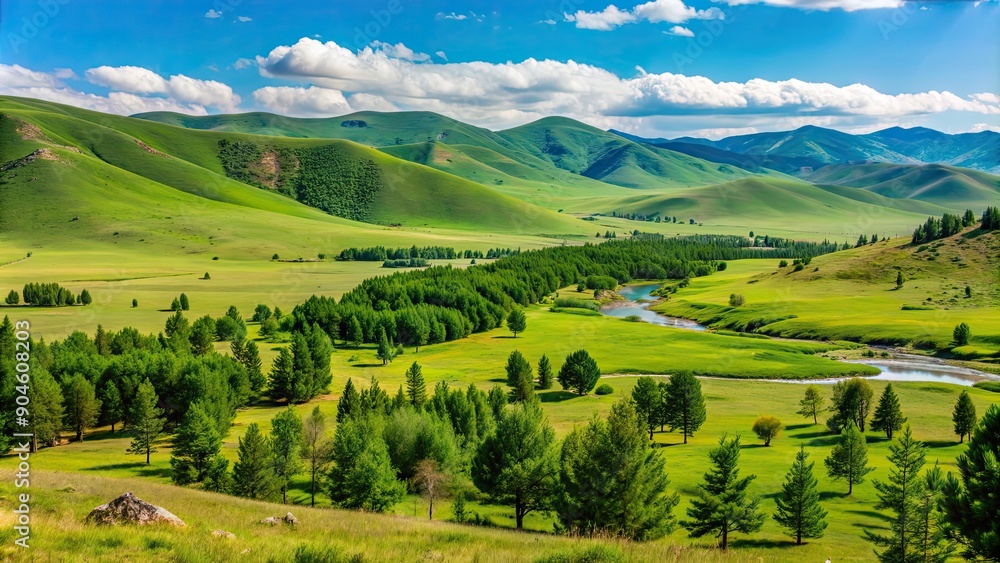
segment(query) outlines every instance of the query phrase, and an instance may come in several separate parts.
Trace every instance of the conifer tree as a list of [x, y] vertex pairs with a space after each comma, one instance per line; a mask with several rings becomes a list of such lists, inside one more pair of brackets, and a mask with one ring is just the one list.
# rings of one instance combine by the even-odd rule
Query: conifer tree
[[943, 503], [950, 534], [959, 541], [963, 549], [963, 556], [972, 560], [1000, 561], [1000, 515], [1000, 473], [997, 469], [997, 464], [1000, 459], [1000, 407], [992, 404], [972, 433], [966, 451], [957, 457], [958, 475], [948, 474]]
[[848, 495], [852, 494], [854, 485], [863, 483], [866, 475], [875, 469], [868, 466], [867, 447], [864, 435], [860, 431], [852, 420], [841, 430], [841, 442], [833, 448], [830, 454], [825, 461], [829, 476], [835, 479], [843, 479], [847, 481], [849, 486]]
[[123, 420], [124, 416], [124, 407], [118, 387], [112, 380], [108, 380], [103, 387], [101, 395], [102, 415], [103, 422], [110, 425], [112, 434], [115, 434], [115, 424]]
[[284, 400], [291, 402], [293, 391], [292, 387], [294, 375], [294, 360], [291, 351], [286, 347], [280, 349], [277, 357], [273, 362], [271, 371], [269, 375], [269, 395], [272, 400]]
[[691, 520], [682, 523], [692, 537], [700, 537], [714, 532], [720, 539], [722, 550], [728, 549], [729, 534], [736, 532], [748, 534], [759, 531], [766, 516], [759, 511], [759, 499], [750, 496], [747, 489], [756, 476], [752, 474], [742, 478], [739, 477], [740, 440], [738, 436], [728, 441], [724, 436], [720, 439], [718, 447], [711, 450], [708, 455], [714, 467], [704, 474], [704, 482], [698, 485], [697, 498], [692, 501], [686, 513]]
[[233, 491], [238, 496], [259, 500], [267, 500], [273, 497], [279, 488], [280, 484], [273, 472], [272, 454], [268, 440], [261, 432], [257, 423], [251, 423], [247, 428], [246, 434], [238, 439], [238, 459], [233, 468]]
[[347, 323], [347, 330], [345, 336], [346, 340], [351, 346], [355, 348], [359, 347], [364, 340], [362, 328], [360, 322], [356, 316], [351, 316]]
[[283, 504], [287, 504], [287, 490], [292, 478], [302, 470], [300, 451], [303, 441], [303, 424], [301, 419], [290, 406], [274, 416], [271, 421], [271, 432], [269, 442], [271, 453], [272, 469], [281, 491]]
[[82, 441], [84, 431], [96, 424], [102, 403], [96, 397], [94, 387], [82, 374], [76, 374], [63, 382], [63, 397], [66, 426], [74, 431], [78, 441]]
[[331, 356], [334, 350], [331, 340], [324, 330], [315, 322], [307, 333], [307, 342], [311, 357], [313, 366], [312, 386], [309, 397], [314, 397], [329, 391], [329, 387], [332, 381], [331, 367]]
[[[32, 453], [37, 452], [39, 444], [53, 446], [59, 437], [63, 422], [64, 411], [61, 387], [47, 370], [37, 364], [37, 359], [31, 358], [31, 384], [28, 389], [28, 395], [31, 407], [31, 428], [32, 434], [30, 448]], [[35, 347], [36, 355], [39, 347]]]
[[205, 479], [212, 459], [219, 453], [222, 439], [211, 416], [207, 412], [202, 402], [198, 401], [189, 407], [174, 438], [171, 460], [172, 478], [175, 483], [182, 485], [194, 482], [201, 482]]
[[357, 415], [361, 413], [361, 405], [360, 396], [351, 378], [349, 378], [338, 402], [336, 421], [340, 423], [349, 418]]
[[967, 391], [963, 390], [960, 395], [953, 410], [953, 416], [954, 432], [960, 436], [960, 443], [964, 442], [964, 438], [967, 434], [971, 437], [972, 432], [975, 428], [977, 421], [977, 417], [975, 405]]
[[671, 376], [667, 389], [667, 423], [672, 430], [681, 430], [685, 445], [689, 436], [693, 436], [706, 420], [706, 411], [700, 383], [695, 376], [688, 373], [682, 373]]
[[298, 403], [305, 402], [314, 397], [314, 384], [315, 368], [308, 342], [302, 333], [296, 333], [293, 337], [291, 349], [293, 358], [293, 371], [292, 384], [290, 388], [290, 401]]
[[418, 408], [422, 407], [426, 403], [427, 399], [426, 385], [422, 373], [422, 367], [416, 362], [414, 362], [407, 370], [405, 375], [406, 379], [407, 394], [410, 404]]
[[146, 465], [150, 464], [150, 454], [156, 450], [154, 444], [162, 433], [165, 421], [162, 417], [164, 411], [156, 406], [158, 398], [152, 384], [147, 379], [138, 386], [135, 396], [132, 400], [128, 424], [133, 437], [128, 452], [146, 456]]
[[331, 449], [332, 465], [327, 477], [331, 499], [334, 505], [342, 508], [359, 509], [374, 512], [384, 512], [400, 501], [405, 493], [405, 485], [397, 479], [381, 429], [374, 418], [355, 418], [338, 425]]
[[776, 498], [777, 510], [773, 517], [796, 541], [796, 545], [802, 545], [802, 538], [818, 538], [822, 536], [827, 525], [826, 519], [827, 513], [819, 503], [818, 482], [813, 475], [814, 462], [807, 463], [808, 455], [801, 445], [791, 468], [785, 478], [781, 494]]
[[881, 551], [875, 550], [879, 560], [885, 563], [916, 561], [919, 537], [915, 529], [919, 529], [918, 500], [923, 495], [924, 481], [920, 473], [925, 463], [925, 449], [922, 443], [913, 438], [911, 430], [908, 425], [896, 443], [889, 446], [890, 452], [889, 459], [894, 467], [890, 469], [888, 481], [873, 480], [873, 485], [878, 492], [879, 502], [875, 505], [878, 510], [890, 510], [894, 515], [889, 521], [891, 534], [877, 534], [865, 529], [865, 537], [877, 546], [885, 549]]
[[894, 391], [891, 382], [885, 388], [875, 409], [873, 418], [871, 422], [871, 430], [882, 431], [886, 434], [887, 439], [891, 440], [895, 431], [901, 429], [907, 419], [903, 416], [898, 398]]
[[632, 399], [635, 405], [635, 409], [638, 415], [640, 425], [644, 430], [648, 432], [649, 439], [653, 440], [653, 433], [656, 427], [659, 423], [659, 413], [663, 399], [660, 394], [660, 390], [653, 378], [649, 377], [640, 377], [632, 391]]
[[553, 383], [553, 373], [550, 361], [544, 353], [538, 363], [537, 372], [539, 388], [544, 390], [552, 388]]
[[563, 389], [572, 390], [582, 397], [594, 389], [600, 377], [600, 370], [596, 362], [586, 351], [581, 349], [567, 356], [566, 361], [561, 367], [557, 378]]
[[818, 385], [809, 385], [806, 389], [804, 398], [800, 402], [800, 410], [796, 413], [807, 418], [812, 417], [814, 421], [813, 425], [818, 423], [818, 414], [823, 411], [824, 398]]
[[519, 308], [515, 308], [510, 313], [507, 318], [508, 329], [513, 333], [516, 339], [518, 332], [524, 332], [526, 329], [526, 316], [523, 310]]
[[917, 543], [916, 547], [917, 561], [929, 563], [944, 563], [954, 554], [955, 548], [954, 542], [947, 537], [944, 515], [942, 508], [947, 482], [944, 475], [939, 466], [936, 464], [924, 473], [922, 491], [916, 500], [916, 520], [914, 528]]
[[383, 328], [380, 328], [378, 341], [377, 358], [383, 361], [383, 365], [387, 365], [388, 363], [392, 362], [396, 355], [395, 348], [390, 343]]
[[534, 380], [530, 364], [519, 351], [516, 350], [510, 353], [506, 366], [507, 381], [509, 386], [512, 387], [512, 395], [515, 402], [523, 401], [528, 399], [533, 395], [534, 385]]
[[300, 454], [307, 466], [307, 470], [310, 475], [310, 488], [311, 506], [315, 506], [315, 501], [317, 478], [325, 465], [329, 462], [331, 450], [331, 443], [326, 434], [326, 423], [325, 416], [317, 405], [303, 423], [303, 441]]

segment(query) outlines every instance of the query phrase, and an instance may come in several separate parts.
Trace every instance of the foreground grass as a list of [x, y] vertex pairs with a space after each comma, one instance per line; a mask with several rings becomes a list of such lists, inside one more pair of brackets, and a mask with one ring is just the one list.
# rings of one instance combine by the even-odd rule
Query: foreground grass
[[[118, 560], [136, 557], [147, 548], [161, 560], [193, 561], [232, 558], [251, 561], [288, 560], [297, 544], [332, 545], [348, 554], [362, 553], [370, 560], [532, 561], [546, 554], [569, 552], [591, 544], [545, 534], [530, 534], [426, 521], [426, 504], [410, 496], [386, 516], [252, 502], [169, 485], [169, 440], [163, 440], [148, 467], [138, 457], [125, 454], [128, 438], [102, 430], [86, 436], [86, 441], [44, 450], [32, 457], [36, 554], [50, 554], [53, 560]], [[750, 490], [762, 498], [761, 509], [769, 514], [775, 510], [774, 497], [800, 445], [804, 445], [813, 462], [829, 524], [825, 537], [797, 547], [770, 518], [761, 532], [750, 537], [737, 534], [728, 561], [821, 561], [830, 556], [839, 561], [869, 561], [872, 547], [862, 538], [862, 529], [878, 530], [888, 527], [884, 516], [873, 508], [877, 499], [870, 481], [855, 487], [853, 496], [845, 496], [846, 484], [826, 478], [823, 461], [838, 438], [795, 414], [804, 385], [757, 381], [702, 379], [709, 420], [685, 446], [677, 433], [656, 433], [655, 442], [666, 461], [673, 488], [681, 493], [682, 502], [674, 514], [682, 519], [706, 468], [707, 454], [722, 435], [742, 434], [744, 447], [740, 472], [757, 476]], [[954, 460], [965, 448], [951, 432], [951, 409], [962, 387], [932, 383], [895, 383], [895, 389], [917, 438], [928, 444], [928, 464], [939, 462], [945, 471], [955, 470]], [[188, 529], [149, 531], [96, 530], [81, 524], [88, 510], [128, 490], [153, 503], [163, 505], [189, 523]], [[680, 528], [669, 537], [650, 544], [611, 543], [630, 561], [713, 561], [724, 557], [713, 550], [714, 538], [692, 539]], [[611, 396], [572, 398], [545, 403], [545, 410], [561, 437], [595, 414], [606, 415], [612, 403], [631, 393], [636, 377], [606, 378], [615, 391]], [[267, 404], [241, 411], [222, 451], [231, 459], [236, 460], [236, 442], [250, 422], [267, 423], [283, 407]], [[765, 414], [777, 416], [788, 428], [768, 447], [762, 447], [749, 430], [755, 417]], [[867, 432], [870, 463], [877, 468], [870, 478], [887, 479], [889, 443], [879, 433]], [[281, 514], [290, 509], [304, 522], [298, 531], [257, 527], [255, 522], [268, 515]], [[472, 503], [467, 507], [503, 526], [514, 526], [510, 509]], [[308, 504], [308, 480], [299, 475], [289, 493], [291, 503]], [[990, 403], [1000, 403], [1000, 394], [968, 389], [981, 415]], [[553, 516], [533, 513], [527, 521], [528, 529], [551, 532]], [[303, 415], [318, 404], [331, 417], [336, 411], [335, 395], [296, 408]], [[210, 537], [210, 531], [220, 528], [238, 535], [234, 543]], [[451, 518], [450, 506], [444, 501], [435, 512], [435, 520]], [[1, 485], [2, 499], [9, 504], [14, 489], [10, 483]], [[4, 544], [10, 546], [10, 527], [1, 519]], [[0, 460], [0, 467], [13, 469], [13, 459]], [[885, 382], [871, 381], [877, 397]], [[319, 506], [330, 506], [323, 492], [317, 498]], [[1, 518], [10, 518], [6, 507]]]

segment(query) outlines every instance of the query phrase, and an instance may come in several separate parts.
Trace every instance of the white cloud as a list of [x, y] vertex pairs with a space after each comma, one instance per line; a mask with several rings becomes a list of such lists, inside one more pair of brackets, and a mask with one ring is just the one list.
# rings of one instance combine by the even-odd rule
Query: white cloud
[[536, 23], [542, 24], [549, 25], [555, 25], [557, 24], [556, 20], [552, 19], [546, 19], [544, 20], [540, 20]]
[[871, 9], [883, 9], [898, 8], [904, 5], [905, 0], [712, 0], [718, 2], [723, 2], [731, 6], [754, 4], [763, 4], [772, 6], [826, 11], [837, 9], [850, 12]]
[[252, 21], [252, 18], [245, 16], [238, 16], [237, 19], [239, 22], [244, 23]]
[[447, 62], [448, 61], [448, 57], [444, 51], [438, 51], [434, 54], [443, 60]]
[[52, 74], [57, 78], [62, 80], [73, 79], [78, 78], [74, 71], [69, 68], [55, 68]]
[[213, 19], [220, 18], [222, 15], [222, 13], [214, 9], [210, 9], [205, 15], [206, 18]]
[[85, 93], [66, 87], [55, 74], [51, 74], [33, 71], [17, 65], [8, 65], [0, 64], [0, 94], [27, 97], [50, 101], [103, 112], [124, 115], [150, 111], [171, 111], [199, 115], [207, 114], [205, 107], [197, 104], [183, 104], [171, 98], [138, 96], [132, 93], [112, 92], [105, 96]]
[[686, 37], [694, 37], [694, 32], [691, 30], [682, 26], [674, 26], [667, 32], [663, 32], [672, 35]]
[[271, 111], [284, 115], [303, 117], [322, 117], [340, 115], [352, 112], [351, 108], [343, 94], [338, 90], [311, 86], [307, 88], [293, 87], [266, 87], [256, 90], [253, 95], [256, 102]]
[[[1000, 115], [1000, 99], [984, 94], [962, 97], [944, 90], [887, 95], [861, 83], [843, 86], [792, 79], [779, 81], [753, 79], [746, 82], [715, 82], [705, 77], [666, 73], [621, 77], [605, 69], [575, 62], [531, 59], [499, 64], [478, 61], [459, 63], [416, 63], [391, 57], [381, 50], [368, 48], [356, 52], [333, 43], [304, 38], [292, 46], [279, 46], [257, 61], [263, 75], [302, 82], [327, 89], [378, 96], [403, 109], [437, 111], [484, 126], [503, 127], [519, 124], [547, 115], [565, 115], [602, 127], [665, 116], [689, 116], [707, 123], [714, 117], [747, 121], [753, 116], [775, 123], [795, 117], [814, 122], [827, 118], [829, 123], [894, 119], [953, 111]], [[747, 126], [738, 122], [721, 125], [727, 127]]]
[[453, 20], [460, 21], [468, 19], [468, 16], [464, 14], [457, 14], [454, 12], [447, 14], [440, 12], [435, 16], [439, 19], [448, 19]]
[[682, 23], [695, 19], [724, 19], [724, 13], [716, 7], [700, 10], [685, 5], [682, 0], [653, 0], [637, 6], [630, 10], [623, 10], [614, 5], [610, 5], [600, 12], [588, 12], [581, 10], [573, 14], [564, 14], [566, 21], [574, 22], [577, 28], [606, 31], [626, 24], [647, 21], [653, 23], [667, 22], [677, 24]]
[[254, 65], [255, 61], [251, 59], [245, 58], [238, 58], [230, 67], [235, 70], [242, 70], [250, 67]]
[[114, 91], [135, 94], [163, 94], [179, 102], [204, 106], [211, 106], [223, 111], [234, 111], [240, 103], [240, 97], [227, 85], [217, 81], [196, 79], [180, 74], [165, 78], [148, 69], [132, 66], [124, 66], [118, 67], [103, 66], [86, 70], [85, 76], [89, 82], [109, 88]]
[[990, 131], [1000, 133], [1000, 125], [983, 123], [974, 124], [968, 132], [973, 133], [977, 133], [986, 131]]
[[374, 41], [371, 46], [380, 50], [390, 57], [416, 62], [422, 62], [430, 60], [430, 54], [415, 52], [411, 49], [405, 46], [403, 43], [391, 44], [379, 41]]

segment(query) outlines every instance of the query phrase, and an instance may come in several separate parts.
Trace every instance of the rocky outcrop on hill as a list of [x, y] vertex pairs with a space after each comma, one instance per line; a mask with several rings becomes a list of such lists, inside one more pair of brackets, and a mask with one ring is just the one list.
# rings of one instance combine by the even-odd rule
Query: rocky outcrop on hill
[[126, 493], [107, 503], [96, 508], [87, 516], [86, 521], [93, 524], [104, 525], [130, 524], [145, 525], [162, 523], [177, 526], [186, 526], [182, 520], [162, 507], [156, 506], [141, 500], [131, 492]]

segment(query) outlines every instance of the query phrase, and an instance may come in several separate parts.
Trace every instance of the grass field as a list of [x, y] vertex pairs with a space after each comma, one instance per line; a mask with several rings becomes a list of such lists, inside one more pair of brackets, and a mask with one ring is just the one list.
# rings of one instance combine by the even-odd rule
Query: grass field
[[[338, 546], [350, 553], [362, 552], [371, 560], [409, 560], [428, 551], [439, 551], [448, 560], [506, 561], [529, 561], [548, 553], [577, 549], [589, 544], [552, 536], [488, 530], [476, 527], [425, 523], [426, 505], [411, 496], [396, 507], [397, 516], [371, 516], [338, 511], [290, 507], [304, 523], [298, 532], [259, 528], [253, 523], [267, 515], [283, 514], [286, 508], [171, 487], [169, 483], [169, 444], [165, 441], [148, 468], [137, 457], [124, 454], [129, 439], [100, 430], [87, 436], [85, 441], [43, 451], [31, 457], [37, 513], [35, 546], [61, 560], [110, 560], [156, 546], [182, 560], [213, 560], [251, 548], [248, 560], [263, 561], [272, 555], [286, 558], [297, 543]], [[826, 478], [822, 462], [837, 438], [794, 413], [804, 387], [796, 384], [702, 379], [709, 420], [686, 446], [675, 433], [656, 433], [655, 441], [667, 459], [672, 486], [683, 495], [676, 514], [681, 517], [704, 471], [708, 452], [722, 435], [741, 433], [744, 445], [741, 471], [758, 475], [750, 490], [761, 497], [765, 512], [774, 511], [774, 497], [799, 445], [805, 445], [816, 465], [822, 499], [830, 524], [825, 537], [796, 548], [771, 519], [753, 538], [737, 535], [730, 561], [787, 561], [820, 560], [832, 556], [839, 561], [868, 561], [872, 548], [862, 539], [861, 530], [886, 528], [885, 518], [872, 508], [876, 498], [870, 482], [856, 486], [852, 497], [845, 497], [846, 485]], [[893, 385], [917, 437], [929, 445], [928, 463], [939, 462], [946, 471], [954, 469], [954, 457], [964, 449], [951, 433], [950, 412], [960, 387], [929, 383], [898, 383]], [[94, 530], [80, 524], [88, 510], [130, 489], [143, 499], [165, 506], [190, 524], [186, 530], [165, 530], [139, 535], [116, 530]], [[682, 529], [653, 544], [618, 544], [630, 561], [668, 560], [715, 561], [711, 539], [691, 540]], [[544, 405], [560, 436], [595, 413], [606, 414], [611, 404], [631, 391], [635, 377], [607, 378], [616, 391], [611, 395], [582, 397]], [[266, 423], [280, 407], [262, 406], [241, 411], [222, 451], [234, 460], [236, 439], [250, 422]], [[775, 415], [788, 426], [769, 448], [762, 447], [749, 430], [754, 419], [761, 414]], [[884, 480], [887, 474], [887, 440], [869, 431], [870, 461], [877, 469], [870, 477]], [[512, 515], [503, 507], [484, 507], [474, 503], [469, 508], [491, 517], [500, 525], [512, 525]], [[980, 413], [991, 403], [1000, 403], [999, 394], [969, 389]], [[290, 494], [291, 502], [308, 502], [307, 480], [299, 475]], [[528, 529], [550, 531], [551, 517], [536, 513], [527, 519]], [[208, 536], [214, 528], [236, 533], [238, 541], [229, 543]], [[395, 365], [382, 381], [390, 386], [401, 380], [402, 365]], [[325, 396], [317, 403], [330, 415], [335, 411], [334, 396]], [[445, 502], [435, 518], [449, 519], [450, 510]], [[872, 381], [876, 394], [880, 393], [884, 382]], [[2, 484], [4, 492], [14, 490], [9, 483]], [[312, 404], [296, 408], [305, 414]], [[329, 504], [323, 494], [320, 505]], [[439, 379], [431, 375], [429, 385]], [[2, 534], [11, 534], [7, 525]]]
[[[697, 279], [655, 309], [666, 314], [691, 318], [715, 326], [741, 329], [750, 323], [765, 324], [757, 331], [783, 337], [847, 340], [869, 343], [907, 345], [939, 351], [952, 350], [952, 330], [963, 321], [973, 328], [972, 348], [954, 350], [959, 356], [986, 359], [1000, 354], [1000, 274], [993, 258], [1000, 246], [998, 233], [971, 232], [918, 247], [909, 244], [909, 239], [897, 239], [813, 259], [809, 266], [796, 273], [792, 267], [779, 268], [776, 260], [740, 261], [725, 272]], [[744, 294], [747, 303], [739, 308], [728, 307], [728, 296], [733, 293]], [[904, 287], [897, 290], [894, 283], [899, 270], [905, 277]], [[972, 297], [964, 295], [968, 284]]]

